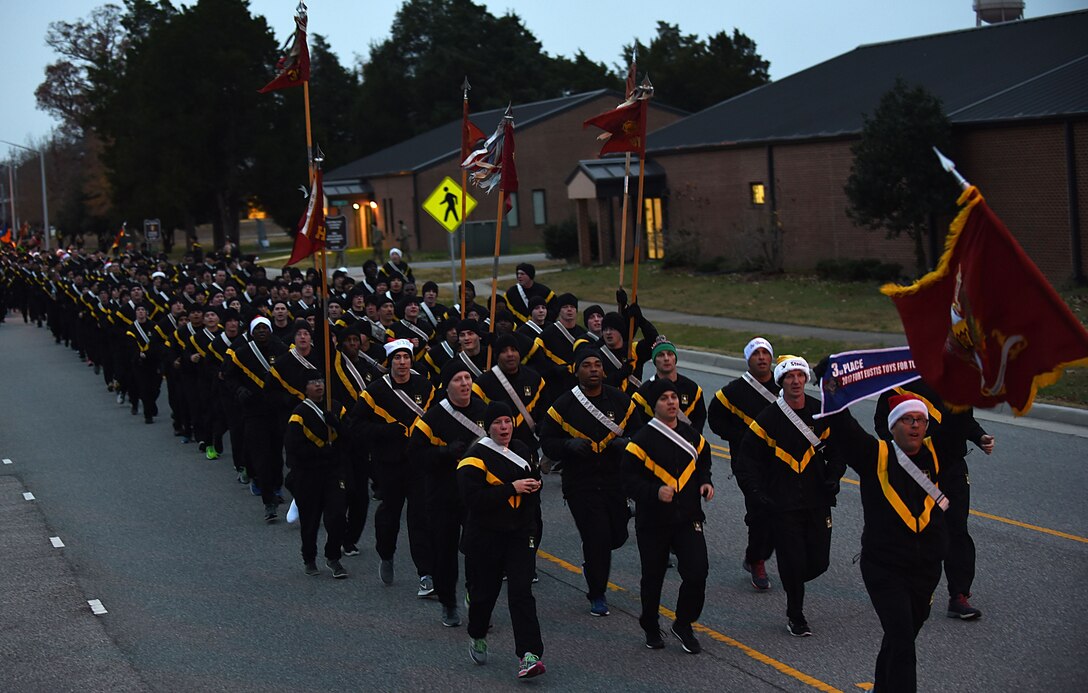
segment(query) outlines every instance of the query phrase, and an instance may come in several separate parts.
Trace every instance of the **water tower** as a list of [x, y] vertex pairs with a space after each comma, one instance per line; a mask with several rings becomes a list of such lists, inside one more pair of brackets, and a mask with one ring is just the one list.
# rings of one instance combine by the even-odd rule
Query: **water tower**
[[984, 22], [988, 24], [994, 24], [1023, 19], [1025, 4], [1024, 0], [973, 0], [973, 8], [976, 14], [976, 26], [980, 26]]

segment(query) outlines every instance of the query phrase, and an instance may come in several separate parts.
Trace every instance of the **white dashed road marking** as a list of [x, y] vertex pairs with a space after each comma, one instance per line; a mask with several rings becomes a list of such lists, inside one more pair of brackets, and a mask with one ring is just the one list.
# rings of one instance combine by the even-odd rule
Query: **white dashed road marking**
[[30, 501], [35, 500], [35, 496], [30, 492], [25, 492], [24, 491], [23, 496], [26, 501]]
[[101, 600], [95, 599], [93, 600], [88, 600], [88, 603], [94, 615], [102, 615], [108, 613], [104, 606], [102, 605]]
[[50, 540], [54, 548], [61, 548], [65, 546], [62, 540], [58, 537], [55, 536], [50, 538]]

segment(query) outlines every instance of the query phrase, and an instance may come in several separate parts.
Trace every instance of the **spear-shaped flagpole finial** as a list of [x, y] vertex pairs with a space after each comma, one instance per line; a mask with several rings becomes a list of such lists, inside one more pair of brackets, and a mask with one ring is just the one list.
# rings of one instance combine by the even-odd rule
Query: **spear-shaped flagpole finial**
[[645, 74], [643, 80], [639, 86], [640, 98], [645, 98], [647, 99], [652, 97], [654, 93], [654, 88], [651, 82], [650, 82], [648, 74]]
[[324, 162], [325, 156], [319, 145], [315, 143], [315, 150], [313, 156], [313, 163], [317, 166], [319, 166]]
[[954, 176], [961, 188], [966, 189], [971, 184], [956, 170], [954, 162], [947, 157], [938, 149], [934, 146], [932, 148], [939, 160], [943, 168]]
[[467, 99], [468, 91], [472, 90], [466, 74], [461, 88], [462, 88], [464, 94], [464, 98]]
[[296, 13], [302, 17], [306, 17], [307, 13], [307, 9], [306, 5], [304, 1], [300, 0], [300, 1], [296, 8]]

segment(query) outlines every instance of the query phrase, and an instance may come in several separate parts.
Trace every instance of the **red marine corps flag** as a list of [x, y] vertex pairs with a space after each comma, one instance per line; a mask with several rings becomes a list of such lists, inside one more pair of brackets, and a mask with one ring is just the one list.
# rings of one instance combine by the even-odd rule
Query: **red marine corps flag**
[[647, 89], [636, 85], [636, 62], [633, 54], [625, 83], [625, 101], [616, 108], [588, 119], [583, 124], [583, 129], [591, 125], [606, 131], [597, 137], [605, 143], [599, 153], [601, 157], [608, 153], [633, 152], [643, 158], [645, 149], [647, 103], [650, 93]]
[[275, 90], [296, 86], [300, 86], [310, 78], [310, 62], [306, 38], [307, 18], [305, 4], [300, 2], [296, 18], [296, 30], [293, 35], [284, 46], [281, 57], [276, 66], [277, 76], [260, 90], [259, 94]]
[[299, 222], [291, 256], [287, 263], [289, 265], [294, 264], [325, 248], [325, 241], [324, 198], [322, 188], [322, 171], [318, 166], [315, 176], [306, 211]]
[[963, 207], [951, 226], [944, 253], [936, 270], [909, 287], [886, 285], [880, 290], [893, 299], [901, 317], [916, 367], [923, 378], [953, 407], [991, 407], [1007, 401], [1017, 415], [1024, 415], [1031, 407], [1038, 388], [1057, 383], [1066, 367], [1088, 365], [1088, 333], [986, 203], [976, 187], [969, 186], [957, 201]]

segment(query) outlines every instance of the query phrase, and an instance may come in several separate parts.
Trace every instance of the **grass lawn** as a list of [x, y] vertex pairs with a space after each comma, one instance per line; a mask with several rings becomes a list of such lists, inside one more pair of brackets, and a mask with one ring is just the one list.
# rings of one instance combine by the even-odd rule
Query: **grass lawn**
[[[764, 321], [878, 332], [902, 332], [899, 317], [890, 299], [880, 294], [877, 284], [822, 281], [814, 276], [794, 275], [771, 276], [739, 274], [705, 275], [677, 270], [662, 270], [657, 262], [640, 266], [639, 303], [648, 308], [681, 310], [690, 313]], [[618, 266], [607, 267], [571, 268], [541, 277], [542, 281], [557, 291], [571, 291], [580, 298], [612, 303], [618, 279]], [[629, 266], [626, 273], [626, 289], [631, 293], [631, 274]]]
[[[677, 323], [657, 322], [654, 326], [672, 342], [678, 346], [735, 356], [742, 356], [743, 348], [752, 337], [751, 333]], [[863, 344], [844, 341], [833, 341], [809, 338], [774, 336], [774, 345], [776, 354], [790, 354], [802, 356], [814, 364], [826, 355], [847, 350], [866, 348], [877, 348], [872, 344]]]

